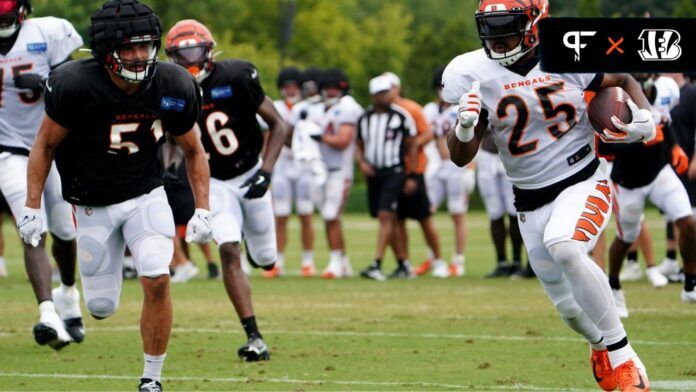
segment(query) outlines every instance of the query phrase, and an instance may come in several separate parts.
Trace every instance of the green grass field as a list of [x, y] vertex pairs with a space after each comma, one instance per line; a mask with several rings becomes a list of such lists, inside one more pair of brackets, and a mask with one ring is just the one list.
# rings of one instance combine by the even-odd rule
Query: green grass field
[[[588, 365], [588, 346], [560, 320], [537, 281], [485, 280], [481, 278], [493, 267], [494, 257], [483, 212], [470, 214], [470, 239], [467, 254], [467, 274], [463, 278], [439, 280], [428, 277], [405, 281], [372, 282], [357, 278], [337, 281], [291, 277], [270, 281], [254, 275], [252, 279], [256, 315], [273, 355], [270, 363], [243, 363], [236, 358], [236, 350], [244, 340], [243, 332], [220, 282], [201, 279], [173, 287], [174, 329], [164, 369], [164, 388], [172, 390], [598, 390]], [[23, 269], [17, 236], [9, 222], [3, 226], [11, 277], [0, 280], [0, 390], [134, 390], [142, 370], [142, 354], [138, 329], [141, 294], [137, 281], [125, 281], [119, 312], [109, 319], [99, 322], [86, 318], [87, 338], [81, 345], [70, 345], [58, 353], [35, 344], [30, 330], [39, 315]], [[631, 340], [647, 367], [654, 390], [696, 390], [696, 307], [680, 303], [678, 284], [656, 291], [645, 281], [624, 284], [631, 315], [625, 322]], [[361, 215], [350, 215], [345, 222], [350, 257], [356, 270], [365, 266], [373, 255], [377, 223]], [[651, 212], [649, 218], [660, 260], [664, 250], [664, 229], [658, 214]], [[289, 270], [299, 270], [298, 229], [293, 220], [288, 258]], [[451, 256], [452, 232], [448, 216], [437, 216], [446, 258]], [[425, 254], [422, 237], [415, 226], [410, 226], [412, 259], [419, 263]], [[317, 232], [317, 263], [323, 268], [327, 258], [322, 230]], [[391, 255], [385, 262], [387, 269], [394, 267]]]

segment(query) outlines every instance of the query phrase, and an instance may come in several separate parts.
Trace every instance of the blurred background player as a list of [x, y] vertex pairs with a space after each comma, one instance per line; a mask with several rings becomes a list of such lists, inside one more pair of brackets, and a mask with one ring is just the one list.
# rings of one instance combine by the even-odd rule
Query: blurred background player
[[[423, 113], [422, 107], [414, 101], [401, 96], [401, 82], [398, 76], [390, 72], [382, 74], [390, 81], [392, 88], [392, 103], [406, 110], [414, 121], [417, 133], [416, 139], [417, 155], [415, 160], [408, 158], [405, 162], [405, 170], [411, 174], [418, 186], [411, 192], [402, 192], [402, 198], [399, 202], [398, 219], [395, 227], [391, 245], [397, 258], [397, 267], [389, 276], [393, 278], [408, 278], [412, 276], [413, 272], [409, 259], [409, 246], [408, 233], [406, 229], [406, 219], [409, 218], [418, 221], [423, 233], [426, 242], [435, 261], [442, 261], [439, 236], [432, 219], [431, 204], [426, 190], [424, 177], [427, 161], [424, 151], [424, 146], [434, 140], [434, 134]], [[459, 266], [459, 271], [463, 272], [463, 266]]]
[[[312, 178], [300, 175], [290, 146], [283, 146], [274, 170], [271, 189], [275, 215], [278, 252], [278, 259], [273, 269], [269, 271], [264, 271], [263, 275], [270, 278], [279, 276], [284, 273], [285, 258], [285, 251], [287, 244], [287, 223], [292, 210], [294, 201], [295, 211], [300, 221], [302, 250], [302, 276], [308, 277], [316, 274], [313, 252], [314, 246], [314, 229], [312, 225], [314, 206], [314, 201], [312, 193]], [[303, 74], [297, 69], [292, 67], [281, 70], [277, 78], [277, 86], [282, 97], [274, 102], [276, 109], [290, 129], [292, 120], [292, 109], [302, 101], [302, 92]], [[308, 83], [311, 79], [315, 79], [315, 75], [305, 74]], [[316, 89], [311, 89], [309, 85], [305, 91], [313, 92], [316, 97]]]
[[[213, 236], [219, 247], [224, 284], [247, 336], [247, 343], [239, 348], [238, 356], [247, 361], [270, 360], [269, 350], [257, 326], [252, 305], [250, 284], [242, 268], [240, 243], [244, 240], [248, 260], [254, 267], [271, 270], [277, 259], [277, 248], [271, 195], [267, 191], [270, 185], [272, 170], [287, 137], [287, 127], [261, 86], [257, 69], [249, 62], [233, 59], [216, 62], [213, 58], [215, 42], [211, 33], [202, 23], [190, 19], [180, 21], [172, 27], [167, 35], [166, 48], [168, 56], [176, 63], [187, 69], [198, 80], [203, 91], [203, 109], [198, 122], [202, 142], [208, 154], [211, 177], [210, 190]], [[264, 138], [257, 119], [257, 112], [269, 127], [269, 138], [262, 158]]]
[[457, 167], [450, 159], [446, 143], [447, 134], [451, 131], [457, 121], [458, 113], [457, 106], [449, 105], [439, 116], [434, 130], [438, 149], [442, 163], [435, 175], [431, 177], [431, 181], [426, 183], [432, 210], [435, 212], [443, 201], [447, 198], [447, 209], [453, 221], [455, 229], [454, 236], [455, 253], [449, 266], [442, 260], [435, 260], [432, 267], [432, 276], [440, 278], [451, 276], [461, 276], [465, 274], [465, 249], [467, 237], [466, 218], [469, 202], [469, 196], [473, 192], [476, 181], [475, 166], [473, 162], [463, 168]]
[[356, 126], [358, 119], [363, 113], [363, 109], [349, 93], [350, 89], [349, 81], [343, 70], [336, 68], [331, 68], [322, 72], [318, 78], [318, 82], [324, 110], [319, 121], [321, 129], [320, 146], [321, 158], [328, 172], [325, 184], [320, 189], [320, 213], [325, 222], [327, 239], [329, 251], [329, 261], [321, 277], [329, 279], [350, 277], [354, 274], [346, 250], [345, 238], [343, 232], [341, 220], [344, 205], [350, 191], [353, 180], [356, 131]]
[[[45, 105], [42, 94], [49, 72], [70, 59], [71, 54], [83, 44], [81, 37], [67, 20], [50, 17], [25, 19], [32, 9], [29, 0], [1, 0], [0, 5], [0, 69], [2, 73], [2, 106], [0, 114], [0, 189], [17, 220], [21, 218], [27, 193], [27, 158], [40, 126]], [[75, 236], [71, 206], [63, 200], [59, 174], [53, 165], [46, 183], [42, 207], [30, 212], [34, 215], [40, 215], [43, 223], [40, 241], [24, 244], [24, 258], [26, 270], [39, 306], [40, 320], [34, 327], [33, 333], [37, 343], [59, 349], [71, 341], [80, 342], [85, 338], [79, 301], [79, 292], [75, 286], [76, 259]], [[46, 231], [50, 232], [53, 240], [52, 253], [59, 268], [61, 285], [51, 291], [51, 268], [45, 248]]]
[[[415, 193], [418, 186], [416, 174], [405, 167], [405, 161], [409, 159], [415, 162], [417, 158], [416, 126], [408, 112], [393, 103], [393, 83], [388, 77], [379, 76], [369, 81], [369, 91], [372, 97], [372, 104], [358, 120], [358, 130], [356, 156], [360, 169], [367, 179], [369, 208], [371, 216], [379, 219], [379, 229], [374, 261], [365, 269], [360, 272], [362, 277], [379, 281], [385, 281], [386, 277], [382, 271], [382, 262], [387, 246], [392, 243], [397, 222], [397, 213], [403, 194], [409, 195]], [[397, 259], [400, 255], [395, 252]]]
[[[524, 270], [522, 266], [522, 247], [523, 243], [519, 228], [517, 214], [514, 204], [513, 186], [509, 179], [498, 154], [498, 150], [489, 131], [483, 135], [479, 152], [476, 157], [478, 188], [490, 221], [490, 232], [496, 254], [497, 264], [493, 271], [486, 275], [487, 278], [506, 277], [510, 276], [521, 277], [534, 277], [533, 271], [529, 262]], [[507, 249], [506, 240], [509, 234], [512, 245], [512, 264], [507, 257]], [[507, 227], [505, 220], [506, 214], [508, 218]]]
[[11, 210], [4, 197], [0, 194], [0, 279], [8, 276], [7, 264], [4, 255], [5, 246], [4, 235], [2, 229], [5, 218], [6, 215], [11, 216]]
[[[681, 74], [669, 74], [675, 80], [680, 90], [679, 99], [679, 103], [671, 110], [671, 127], [677, 139], [678, 143], [690, 159], [690, 164], [687, 174], [679, 177], [687, 191], [692, 206], [692, 210], [696, 211], [696, 153], [694, 146], [696, 135], [696, 86], [692, 77], [695, 75]], [[676, 254], [668, 255], [658, 267], [660, 272], [664, 275], [671, 281], [676, 282], [684, 280], [683, 270], [680, 270], [680, 266], [676, 259]]]

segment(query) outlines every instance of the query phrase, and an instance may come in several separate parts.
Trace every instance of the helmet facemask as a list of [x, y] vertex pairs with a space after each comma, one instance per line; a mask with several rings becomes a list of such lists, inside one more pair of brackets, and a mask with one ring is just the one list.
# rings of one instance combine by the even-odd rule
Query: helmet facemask
[[213, 55], [212, 45], [208, 44], [198, 44], [200, 45], [187, 46], [172, 48], [167, 51], [168, 57], [175, 63], [187, 69], [195, 78], [200, 84], [210, 73], [212, 67]]
[[8, 38], [15, 34], [19, 29], [24, 20], [26, 13], [27, 13], [25, 7], [16, 1], [0, 1], [0, 38]]
[[[108, 54], [106, 60], [106, 64], [109, 69], [127, 82], [135, 84], [141, 83], [151, 78], [154, 74], [158, 60], [159, 38], [148, 35], [129, 38], [117, 46], [116, 44]], [[145, 44], [147, 55], [146, 59], [125, 59], [122, 52], [125, 46], [139, 47]]]
[[518, 9], [501, 12], [480, 12], [475, 16], [480, 39], [488, 57], [505, 67], [511, 66], [528, 53], [537, 45], [537, 39], [535, 34], [534, 27], [541, 13], [535, 8]]

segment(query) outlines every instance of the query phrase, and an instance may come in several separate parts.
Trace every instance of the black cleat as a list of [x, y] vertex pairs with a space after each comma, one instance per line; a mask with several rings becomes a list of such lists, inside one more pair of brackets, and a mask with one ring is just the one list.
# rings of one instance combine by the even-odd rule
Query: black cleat
[[265, 342], [259, 337], [251, 337], [246, 344], [239, 348], [238, 353], [239, 358], [247, 362], [253, 362], [270, 360], [270, 354], [267, 346]]
[[207, 265], [208, 269], [208, 278], [211, 279], [217, 279], [219, 276], [219, 270], [216, 264], [214, 263], [209, 262]]
[[489, 278], [507, 277], [511, 274], [513, 266], [509, 264], [503, 263], [498, 263], [495, 269], [484, 277]]
[[399, 265], [398, 265], [396, 269], [389, 275], [389, 279], [408, 279], [413, 277], [413, 273], [410, 264], [404, 263]]
[[69, 345], [70, 341], [62, 340], [58, 337], [58, 332], [54, 328], [49, 325], [45, 323], [39, 322], [33, 328], [33, 334], [36, 342], [40, 345], [48, 345], [52, 348], [57, 351], [68, 345]]
[[82, 317], [78, 318], [63, 320], [66, 330], [73, 340], [73, 341], [77, 343], [81, 343], [84, 339], [85, 333]]
[[373, 263], [369, 266], [361, 271], [360, 275], [365, 278], [372, 279], [378, 281], [386, 281], [386, 277], [383, 273], [381, 269], [376, 263]]
[[137, 276], [137, 272], [134, 268], [130, 267], [126, 267], [124, 266], [122, 270], [123, 279], [129, 280], [130, 279], [136, 279], [138, 275]]
[[140, 383], [138, 388], [139, 392], [159, 392], [163, 391], [161, 383], [159, 381], [155, 381], [147, 378], [141, 378]]

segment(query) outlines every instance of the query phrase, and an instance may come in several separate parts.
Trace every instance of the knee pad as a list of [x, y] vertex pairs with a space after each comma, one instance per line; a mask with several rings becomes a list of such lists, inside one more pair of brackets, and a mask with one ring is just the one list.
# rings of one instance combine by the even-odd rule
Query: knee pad
[[564, 265], [571, 265], [582, 260], [583, 252], [580, 246], [573, 241], [563, 241], [552, 245], [548, 247], [548, 251], [551, 256], [555, 262]]
[[244, 229], [248, 229], [254, 233], [262, 233], [273, 229], [274, 221], [271, 211], [268, 207], [267, 203], [269, 203], [266, 198], [261, 199], [257, 199], [250, 201], [245, 200], [243, 205], [244, 213]]
[[561, 269], [553, 260], [553, 259], [545, 247], [539, 247], [529, 250], [528, 254], [529, 262], [533, 270], [544, 286], [558, 282], [563, 276]]
[[172, 213], [171, 208], [167, 202], [164, 200], [162, 201], [155, 201], [147, 206], [147, 217], [150, 227], [156, 232], [167, 238], [173, 238], [175, 234], [175, 226]]
[[160, 236], [153, 236], [142, 240], [137, 249], [133, 253], [136, 266], [139, 276], [146, 277], [152, 277], [169, 274], [169, 267], [173, 254], [173, 242], [171, 238]]
[[77, 247], [77, 252], [79, 268], [82, 274], [87, 277], [93, 276], [102, 270], [109, 267], [104, 264], [106, 257], [106, 250], [102, 242], [89, 236], [83, 236], [78, 240]]
[[90, 313], [94, 316], [101, 319], [106, 318], [112, 315], [116, 312], [117, 307], [117, 303], [113, 300], [108, 298], [98, 297], [99, 298], [94, 298], [87, 301], [86, 305]]

